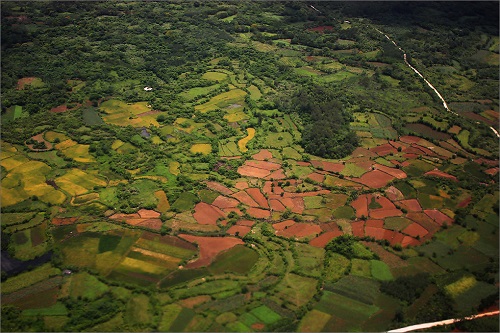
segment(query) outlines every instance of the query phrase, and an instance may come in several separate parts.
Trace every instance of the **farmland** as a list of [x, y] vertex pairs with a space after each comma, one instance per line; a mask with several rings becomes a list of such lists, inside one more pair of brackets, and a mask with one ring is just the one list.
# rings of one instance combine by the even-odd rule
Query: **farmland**
[[[1, 127], [2, 331], [315, 331], [384, 331], [413, 324], [470, 315], [498, 306], [499, 158], [498, 129], [498, 10], [489, 3], [424, 3], [256, 2], [60, 2], [56, 6], [34, 2], [24, 4], [2, 1], [2, 123]], [[417, 69], [441, 94], [437, 95], [407, 64]], [[470, 322], [472, 331], [498, 329], [480, 326]]]

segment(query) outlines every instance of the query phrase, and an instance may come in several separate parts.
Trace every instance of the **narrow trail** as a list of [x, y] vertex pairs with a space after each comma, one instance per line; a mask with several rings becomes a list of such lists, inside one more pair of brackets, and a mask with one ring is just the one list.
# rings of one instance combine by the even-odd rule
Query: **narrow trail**
[[483, 317], [499, 315], [500, 311], [496, 310], [497, 311], [488, 312], [470, 316], [460, 319], [450, 319], [434, 322], [420, 324], [409, 326], [388, 331], [388, 333], [392, 333], [409, 332], [417, 330], [430, 328], [432, 327], [452, 324], [460, 321], [467, 320], [471, 320]]

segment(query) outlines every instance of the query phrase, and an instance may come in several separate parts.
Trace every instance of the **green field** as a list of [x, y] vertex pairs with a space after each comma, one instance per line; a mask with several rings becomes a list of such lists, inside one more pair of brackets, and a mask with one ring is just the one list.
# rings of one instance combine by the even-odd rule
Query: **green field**
[[233, 272], [242, 275], [247, 275], [257, 261], [259, 257], [258, 253], [250, 248], [241, 245], [237, 245], [231, 249], [217, 256], [207, 270], [213, 274], [221, 274], [225, 272]]

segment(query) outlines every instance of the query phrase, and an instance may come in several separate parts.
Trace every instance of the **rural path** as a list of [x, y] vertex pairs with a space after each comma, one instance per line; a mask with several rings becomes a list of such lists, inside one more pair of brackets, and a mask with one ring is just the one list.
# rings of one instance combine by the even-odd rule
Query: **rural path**
[[450, 319], [434, 322], [425, 323], [409, 326], [388, 331], [388, 333], [410, 332], [412, 331], [430, 328], [432, 327], [452, 324], [460, 321], [467, 320], [471, 320], [483, 317], [499, 315], [500, 311], [496, 310], [491, 312], [482, 313], [477, 315], [471, 315], [473, 316], [457, 319]]

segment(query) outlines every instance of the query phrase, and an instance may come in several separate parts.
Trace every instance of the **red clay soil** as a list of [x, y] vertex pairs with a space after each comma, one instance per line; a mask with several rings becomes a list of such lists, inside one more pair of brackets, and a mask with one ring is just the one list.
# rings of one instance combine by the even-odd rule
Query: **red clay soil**
[[236, 222], [236, 225], [252, 227], [255, 223], [254, 221], [248, 220], [240, 220]]
[[150, 218], [155, 219], [159, 218], [161, 214], [153, 210], [141, 209], [137, 212], [141, 218], [149, 219]]
[[297, 160], [296, 165], [301, 166], [306, 166], [306, 167], [311, 165], [311, 163], [302, 161], [298, 161]]
[[403, 200], [404, 198], [404, 196], [400, 190], [393, 186], [391, 186], [385, 190], [385, 193], [390, 200], [392, 201], [396, 201]]
[[[383, 196], [376, 196], [375, 201], [382, 206], [380, 209], [394, 209], [396, 208], [394, 204], [387, 198]], [[377, 210], [378, 209], [374, 209], [373, 211]]]
[[261, 161], [249, 160], [245, 162], [245, 165], [252, 167], [258, 168], [271, 171], [277, 170], [281, 168], [281, 164], [265, 161]]
[[332, 193], [328, 190], [318, 190], [320, 191], [306, 192], [299, 193], [293, 192], [285, 192], [283, 196], [285, 198], [301, 198], [306, 197], [319, 196], [328, 194]]
[[258, 153], [252, 156], [253, 159], [256, 160], [264, 161], [264, 160], [273, 158], [272, 153], [267, 150], [263, 149]]
[[408, 236], [404, 236], [402, 241], [401, 242], [402, 247], [415, 246], [419, 245], [420, 243], [419, 241], [412, 237]]
[[[271, 182], [273, 181], [267, 181], [264, 183], [263, 192], [264, 193], [269, 195], [274, 194], [280, 194], [284, 192], [282, 188], [279, 186], [277, 181]], [[274, 186], [271, 185], [274, 184]]]
[[239, 167], [237, 172], [241, 175], [243, 176], [259, 178], [263, 178], [271, 174], [272, 173], [268, 170], [247, 166], [248, 165], [244, 165]]
[[425, 155], [435, 157], [439, 155], [434, 152], [434, 151], [426, 147], [419, 145], [417, 145], [416, 148], [417, 148], [424, 152]]
[[270, 215], [271, 215], [269, 210], [259, 209], [261, 208], [259, 208], [252, 207], [247, 209], [247, 213], [252, 217], [260, 219], [265, 219], [270, 217]]
[[66, 112], [68, 110], [67, 105], [63, 104], [63, 105], [58, 106], [51, 109], [50, 108], [50, 112], [55, 113], [59, 113]]
[[230, 208], [236, 208], [239, 203], [239, 201], [235, 199], [226, 197], [221, 195], [219, 195], [212, 203], [212, 205], [221, 209]]
[[396, 147], [396, 149], [400, 147], [403, 148], [407, 147], [409, 145], [406, 143], [404, 143], [400, 141], [391, 141], [390, 139], [389, 144], [392, 145], [395, 149]]
[[234, 187], [240, 190], [243, 190], [248, 188], [249, 186], [247, 182], [245, 181], [241, 181], [243, 182], [237, 182]]
[[248, 188], [246, 191], [251, 197], [260, 207], [268, 209], [269, 207], [267, 200], [258, 188]]
[[[295, 213], [302, 214], [303, 210], [303, 205], [302, 203], [302, 208], [301, 210], [301, 206], [297, 207], [295, 201], [291, 198], [281, 198], [280, 201], [285, 207], [289, 209], [293, 212]], [[301, 198], [296, 198], [294, 199], [298, 199], [302, 200]]]
[[243, 226], [235, 225], [233, 226], [232, 226], [225, 232], [228, 234], [232, 235], [236, 235], [237, 232], [238, 234], [238, 236], [243, 237], [249, 232], [250, 232], [251, 228], [247, 226]]
[[[160, 242], [166, 244], [171, 245], [185, 249], [196, 251], [197, 248], [191, 243], [182, 239], [178, 237], [168, 235], [164, 235], [159, 238]], [[158, 236], [158, 233], [153, 235]]]
[[458, 179], [454, 176], [446, 173], [436, 169], [434, 170], [432, 170], [425, 173], [426, 176], [432, 176], [444, 178], [450, 179], [456, 182], [458, 182]]
[[335, 231], [326, 232], [315, 238], [310, 241], [309, 244], [315, 247], [324, 248], [332, 239], [337, 237], [343, 234], [343, 232], [339, 230]]
[[305, 208], [304, 200], [303, 199], [299, 197], [294, 197], [296, 198], [292, 198], [292, 200], [294, 204], [294, 209], [291, 211], [299, 214], [302, 214]]
[[78, 219], [78, 217], [71, 217], [69, 218], [53, 218], [52, 220], [52, 224], [57, 225], [70, 225], [75, 223]]
[[324, 223], [320, 224], [321, 230], [325, 232], [335, 231], [339, 230], [339, 229], [338, 225], [334, 222], [330, 222], [328, 223]]
[[468, 206], [472, 200], [472, 197], [469, 196], [469, 197], [462, 201], [456, 206], [459, 208], [463, 208]]
[[[393, 235], [391, 239], [389, 241], [392, 246], [398, 244], [402, 245], [402, 240], [403, 242], [404, 237], [407, 237], [406, 236], [399, 232], [393, 231]], [[389, 231], [391, 230], [386, 230]]]
[[401, 179], [407, 178], [407, 176], [405, 172], [399, 169], [395, 168], [388, 167], [380, 164], [376, 164], [375, 163], [374, 168], [382, 171], [396, 178]]
[[208, 188], [216, 191], [221, 193], [225, 195], [230, 195], [234, 192], [225, 186], [217, 182], [211, 181], [207, 181], [206, 184]]
[[419, 156], [420, 155], [426, 155], [426, 154], [422, 149], [420, 146], [411, 146], [403, 150], [405, 154], [405, 156], [411, 154]]
[[280, 222], [272, 225], [275, 230], [277, 231], [281, 231], [295, 224], [296, 223], [292, 220], [286, 220], [281, 222]]
[[359, 195], [357, 199], [351, 202], [351, 206], [355, 209], [356, 213], [356, 217], [360, 218], [363, 216], [368, 217], [368, 195]]
[[312, 165], [316, 168], [321, 168], [326, 171], [331, 172], [341, 172], [344, 168], [345, 167], [342, 163], [338, 163], [323, 161], [317, 161], [313, 160], [312, 162], [311, 160]]
[[18, 80], [17, 85], [17, 90], [23, 90], [25, 86], [30, 84], [37, 78], [35, 77], [26, 77]]
[[353, 181], [363, 184], [371, 188], [380, 188], [386, 186], [389, 182], [393, 180], [394, 178], [386, 173], [379, 170], [373, 170], [375, 171], [368, 172], [363, 175], [359, 178], [352, 178]]
[[264, 179], [269, 180], [279, 180], [286, 179], [287, 177], [282, 169], [278, 169], [280, 170], [277, 170], [268, 175], [269, 176], [264, 177]]
[[46, 140], [44, 138], [42, 133], [41, 133], [32, 137], [32, 139], [40, 143], [44, 142], [46, 147], [47, 148], [42, 149], [38, 149], [32, 148], [35, 146], [31, 144], [26, 146], [31, 149], [29, 150], [36, 151], [45, 151], [49, 150], [53, 148], [53, 144]]
[[123, 220], [137, 218], [139, 219], [140, 217], [140, 215], [136, 213], [130, 214], [126, 214], [116, 213], [118, 214], [114, 214], [109, 217], [110, 219], [119, 220]]
[[142, 219], [142, 223], [141, 221], [138, 225], [139, 226], [155, 230], [160, 230], [163, 224], [163, 222], [159, 219]]
[[365, 222], [363, 221], [359, 221], [355, 222], [352, 222], [351, 224], [351, 228], [354, 236], [359, 237], [364, 237], [364, 230]]
[[205, 224], [216, 225], [219, 218], [225, 216], [223, 212], [218, 208], [209, 204], [203, 202], [199, 202], [195, 207], [195, 212], [193, 216], [199, 224]]
[[361, 147], [358, 147], [352, 152], [351, 156], [355, 158], [356, 157], [377, 157], [377, 155], [369, 150]]
[[287, 209], [286, 208], [279, 200], [275, 199], [269, 199], [270, 207], [273, 211], [283, 212]]
[[377, 209], [379, 210], [374, 210], [370, 211], [370, 218], [377, 219], [383, 219], [389, 217], [398, 216], [402, 216], [403, 214], [403, 212], [398, 209]]
[[372, 220], [367, 220], [365, 223], [365, 227], [383, 228], [384, 224], [384, 221], [382, 220], [378, 220], [370, 219]]
[[230, 237], [207, 237], [197, 236], [185, 234], [180, 234], [179, 237], [188, 241], [194, 243], [198, 244], [199, 252], [200, 250], [199, 258], [196, 260], [187, 264], [185, 268], [196, 268], [208, 265], [215, 258], [217, 254], [223, 251], [231, 248], [239, 244], [244, 244], [242, 240], [238, 238]]
[[306, 178], [308, 178], [316, 182], [321, 183], [324, 181], [325, 177], [323, 174], [316, 173], [312, 173], [306, 176]]
[[409, 159], [414, 159], [418, 158], [419, 155], [411, 153], [405, 153], [403, 156], [404, 158]]
[[406, 143], [410, 144], [419, 142], [421, 139], [421, 138], [414, 136], [401, 136], [399, 140], [404, 143]]
[[397, 149], [394, 148], [391, 144], [387, 143], [376, 147], [370, 148], [370, 151], [374, 152], [378, 155], [380, 156], [384, 156], [388, 155], [392, 153], [397, 153]]
[[280, 231], [277, 232], [277, 235], [287, 237], [298, 237], [298, 238], [310, 236], [314, 235], [319, 234], [321, 233], [321, 229], [317, 224], [307, 223], [295, 223], [295, 224], [291, 226], [284, 230]]
[[407, 218], [419, 224], [423, 227], [430, 233], [432, 234], [439, 230], [440, 226], [438, 223], [437, 223], [431, 218], [426, 214], [423, 212], [410, 212], [406, 214], [406, 218]]
[[437, 223], [441, 226], [442, 225], [446, 223], [448, 225], [452, 225], [450, 224], [454, 221], [451, 218], [443, 213], [436, 209], [431, 209], [433, 210], [424, 210], [424, 213], [428, 215], [431, 218]]
[[125, 223], [133, 226], [136, 226], [140, 224], [145, 221], [145, 219], [139, 218], [130, 218], [125, 220]]
[[497, 167], [493, 167], [495, 168], [492, 168], [485, 170], [485, 173], [489, 175], [493, 175], [492, 176], [497, 174], [499, 172], [499, 168]]
[[490, 166], [498, 166], [499, 162], [498, 160], [490, 160], [483, 158], [476, 158], [478, 159], [474, 159], [474, 162], [478, 164], [483, 164], [483, 163]]
[[408, 211], [418, 212], [423, 210], [419, 203], [418, 200], [414, 199], [409, 199], [407, 200], [402, 200], [397, 203], [400, 205], [400, 206]]
[[386, 230], [382, 228], [378, 227], [373, 227], [365, 226], [365, 236], [375, 238], [376, 240], [380, 240], [384, 239], [384, 235]]
[[211, 296], [205, 295], [200, 295], [202, 296], [197, 296], [181, 300], [179, 302], [182, 306], [187, 308], [192, 309], [196, 306], [204, 303], [210, 300], [211, 300]]
[[418, 236], [422, 237], [429, 233], [428, 232], [424, 227], [423, 227], [417, 223], [413, 223], [409, 225], [403, 230], [402, 229], [402, 233], [409, 235], [415, 238]]
[[258, 322], [251, 325], [252, 330], [259, 331], [263, 330], [265, 327], [266, 326], [262, 323]]
[[248, 193], [244, 191], [239, 191], [241, 192], [234, 193], [232, 196], [238, 200], [245, 205], [253, 207], [257, 207], [260, 205], [252, 199]]

